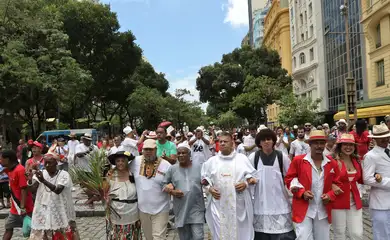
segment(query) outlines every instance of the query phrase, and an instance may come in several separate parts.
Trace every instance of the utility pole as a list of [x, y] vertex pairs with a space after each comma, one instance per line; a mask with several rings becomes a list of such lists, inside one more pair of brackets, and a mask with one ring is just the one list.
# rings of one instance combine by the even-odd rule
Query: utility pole
[[345, 104], [346, 120], [348, 124], [350, 119], [349, 114], [353, 112], [354, 114], [354, 122], [358, 121], [357, 120], [356, 96], [356, 86], [355, 81], [352, 75], [351, 63], [350, 54], [350, 42], [349, 21], [349, 17], [348, 0], [344, 0], [344, 5], [340, 6], [341, 15], [345, 16], [344, 17], [345, 25], [345, 35], [346, 47], [347, 69], [347, 78], [346, 78], [344, 83], [345, 93]]
[[248, 10], [249, 26], [249, 36], [250, 46], [253, 47], [254, 47], [253, 30], [253, 22], [252, 17], [253, 19], [252, 12], [252, 0], [248, 0]]

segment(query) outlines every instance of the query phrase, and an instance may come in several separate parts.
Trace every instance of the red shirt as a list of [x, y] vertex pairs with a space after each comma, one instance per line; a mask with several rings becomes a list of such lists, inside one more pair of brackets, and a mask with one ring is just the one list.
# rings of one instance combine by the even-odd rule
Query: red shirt
[[[10, 188], [13, 193], [20, 202], [21, 198], [21, 192], [22, 188], [27, 188], [27, 180], [25, 174], [25, 169], [22, 165], [18, 164], [14, 169], [10, 170], [5, 170], [9, 177], [9, 182]], [[28, 193], [25, 201], [25, 205], [26, 213], [32, 213], [34, 205], [33, 204], [33, 200], [31, 192], [28, 191]], [[11, 201], [11, 206], [10, 213], [13, 214], [18, 215], [18, 213], [15, 206], [14, 205], [13, 201]]]
[[354, 131], [351, 131], [350, 134], [354, 135], [355, 141], [358, 145], [357, 146], [357, 151], [361, 161], [362, 160], [363, 160], [364, 155], [368, 152], [370, 142], [370, 138], [368, 138], [369, 133], [368, 131], [364, 131], [360, 136]]
[[356, 209], [358, 210], [362, 208], [362, 201], [360, 197], [360, 193], [358, 188], [357, 183], [363, 184], [362, 172], [362, 168], [360, 164], [356, 159], [352, 159], [352, 162], [356, 171], [356, 173], [351, 181], [350, 181], [348, 173], [345, 165], [343, 161], [342, 163], [342, 167], [340, 171], [340, 180], [342, 184], [341, 190], [342, 189], [344, 193], [338, 196], [337, 197], [335, 201], [333, 203], [333, 209], [350, 209], [351, 198], [350, 200], [351, 194], [351, 192], [356, 205]]

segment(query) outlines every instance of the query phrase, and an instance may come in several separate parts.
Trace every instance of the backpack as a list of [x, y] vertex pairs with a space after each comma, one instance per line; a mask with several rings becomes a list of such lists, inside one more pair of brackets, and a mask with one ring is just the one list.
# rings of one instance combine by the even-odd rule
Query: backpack
[[[283, 162], [283, 153], [281, 151], [277, 150], [275, 150], [277, 157], [280, 169], [281, 175], [282, 175], [282, 179], [284, 179]], [[257, 169], [260, 156], [260, 150], [258, 150], [257, 152], [256, 150], [254, 161], [254, 166], [257, 171]]]

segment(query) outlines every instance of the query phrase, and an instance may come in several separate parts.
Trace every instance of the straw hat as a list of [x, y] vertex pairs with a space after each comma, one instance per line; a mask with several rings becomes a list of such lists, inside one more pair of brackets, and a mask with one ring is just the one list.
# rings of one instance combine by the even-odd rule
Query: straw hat
[[310, 132], [309, 139], [307, 140], [308, 142], [320, 140], [326, 141], [327, 139], [327, 137], [324, 131], [322, 130], [313, 130]]
[[346, 143], [351, 143], [356, 144], [354, 136], [351, 134], [342, 134], [338, 140], [337, 139], [337, 144]]
[[379, 125], [374, 125], [373, 128], [372, 133], [367, 137], [372, 138], [385, 138], [390, 137], [390, 133], [389, 129], [386, 124], [383, 123]]
[[83, 137], [81, 138], [84, 139], [92, 141], [92, 135], [89, 133], [85, 133]]
[[148, 139], [156, 139], [157, 137], [157, 135], [155, 131], [153, 131], [149, 132], [149, 134], [145, 137]]

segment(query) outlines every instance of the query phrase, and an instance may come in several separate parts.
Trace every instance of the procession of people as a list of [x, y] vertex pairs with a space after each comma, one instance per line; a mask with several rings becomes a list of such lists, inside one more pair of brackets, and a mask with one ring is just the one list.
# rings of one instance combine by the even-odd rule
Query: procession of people
[[[78, 239], [76, 219], [72, 194], [74, 187], [71, 175], [67, 172], [73, 168], [81, 169], [88, 175], [94, 174], [90, 164], [95, 153], [104, 153], [109, 168], [102, 172], [102, 179], [109, 184], [109, 213], [106, 218], [107, 239], [130, 240], [166, 240], [168, 228], [176, 228], [180, 240], [200, 240], [208, 237], [214, 240], [330, 240], [330, 226], [333, 230], [333, 239], [364, 240], [362, 194], [369, 190], [369, 205], [374, 240], [390, 240], [390, 117], [387, 122], [375, 125], [369, 133], [366, 123], [359, 120], [354, 131], [348, 132], [348, 123], [344, 120], [339, 121], [336, 128], [330, 129], [328, 123], [314, 128], [309, 122], [302, 126], [282, 127], [271, 129], [263, 125], [258, 128], [254, 126], [244, 127], [228, 132], [213, 126], [206, 130], [202, 125], [192, 132], [177, 131], [166, 126], [157, 126], [155, 131], [144, 130], [140, 136], [129, 125], [123, 129], [124, 141], [119, 135], [112, 139], [105, 139], [104, 143], [93, 143], [91, 135], [87, 133], [78, 141], [76, 135], [71, 134], [68, 142], [62, 137], [44, 153], [44, 144], [30, 141], [31, 158], [26, 160], [24, 167], [20, 158], [23, 154], [9, 150], [2, 151], [0, 159], [2, 171], [9, 179], [11, 208], [5, 227], [4, 240], [12, 239], [14, 228], [24, 227], [26, 217], [31, 217], [31, 232], [28, 239]], [[85, 185], [81, 186], [89, 197], [87, 203], [92, 209], [94, 202], [102, 200]], [[211, 236], [206, 235], [204, 227], [206, 222]], [[17, 147], [21, 152], [25, 147]]]

